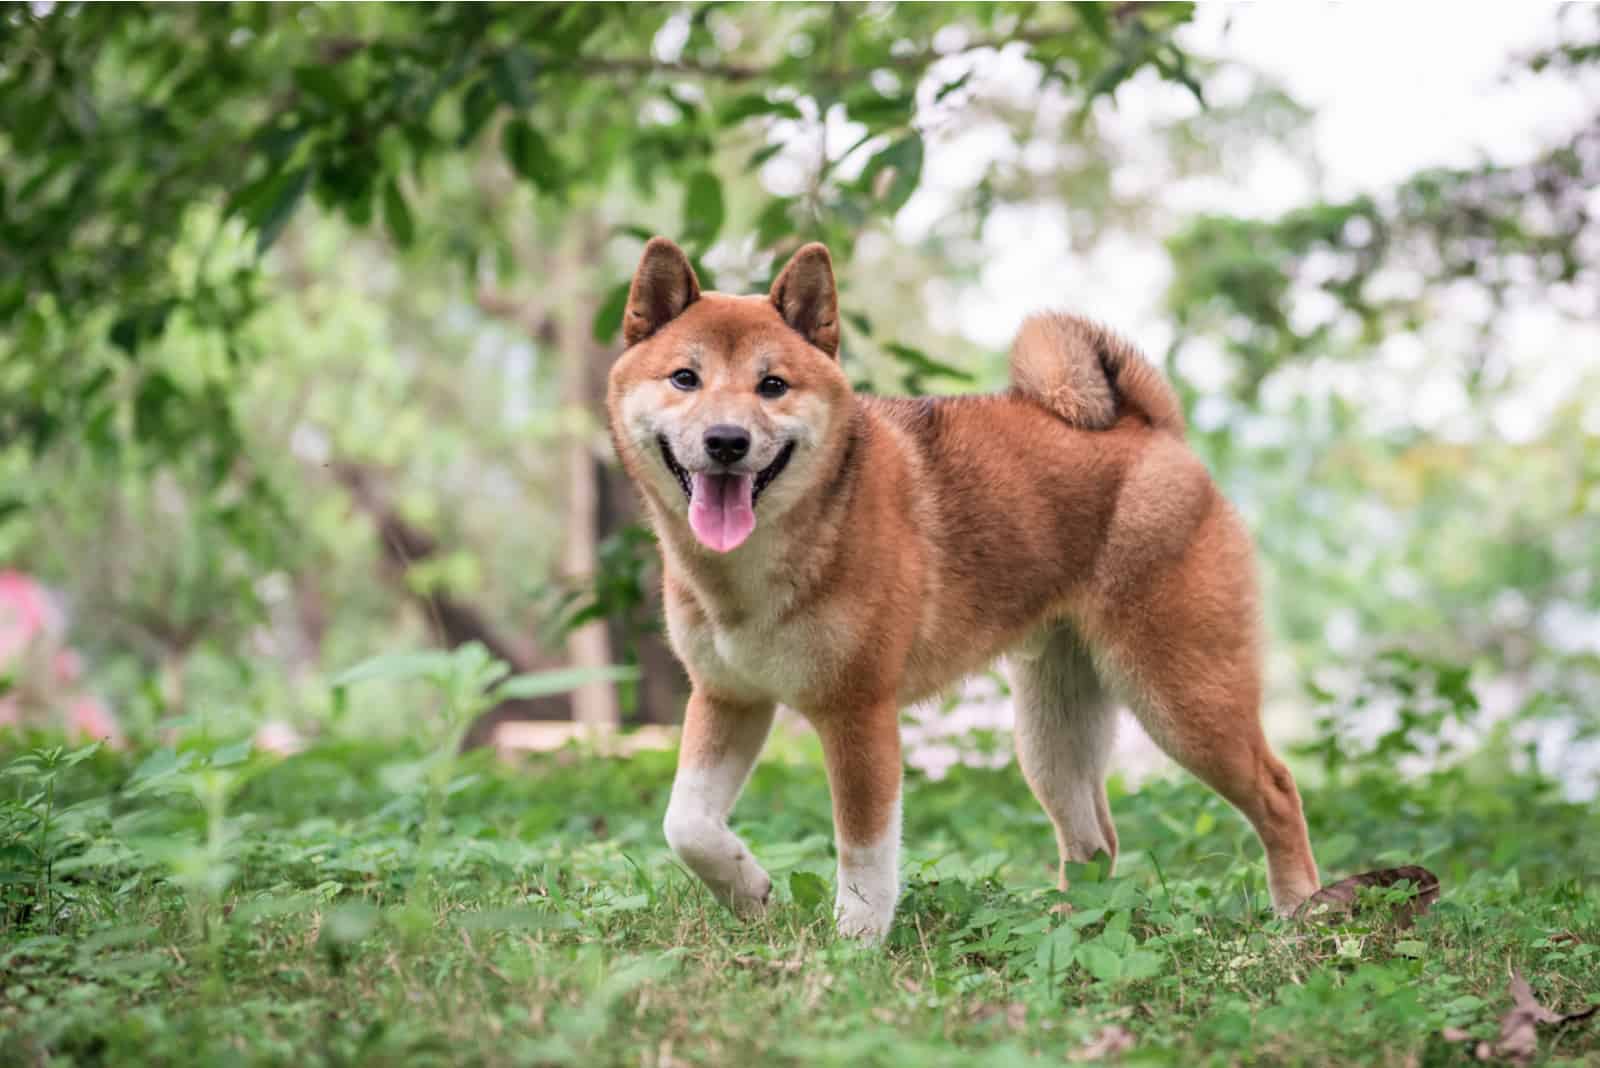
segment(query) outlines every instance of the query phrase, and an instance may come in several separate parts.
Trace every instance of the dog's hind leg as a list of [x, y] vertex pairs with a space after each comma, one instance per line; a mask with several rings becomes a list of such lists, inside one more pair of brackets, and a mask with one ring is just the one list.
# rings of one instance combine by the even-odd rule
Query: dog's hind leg
[[721, 900], [742, 915], [762, 912], [771, 890], [771, 880], [741, 840], [729, 828], [726, 822], [770, 732], [776, 707], [770, 704], [744, 704], [725, 701], [697, 691], [688, 702], [677, 770], [664, 823], [666, 839], [675, 853]]
[[1114, 860], [1118, 843], [1103, 784], [1115, 732], [1115, 709], [1078, 635], [1064, 623], [1043, 631], [1029, 647], [1008, 658], [1016, 706], [1014, 735], [1019, 764], [1028, 783], [1054, 825], [1061, 864], [1057, 885], [1066, 888], [1065, 863], [1087, 861], [1101, 850]]
[[1319, 882], [1300, 799], [1291, 773], [1272, 751], [1259, 722], [1258, 682], [1250, 672], [1240, 671], [1229, 693], [1197, 693], [1198, 688], [1158, 677], [1132, 701], [1133, 710], [1153, 740], [1178, 763], [1214, 789], [1251, 822], [1266, 852], [1269, 892], [1278, 913], [1288, 915], [1318, 889]]
[[1291, 774], [1271, 749], [1260, 722], [1262, 684], [1256, 599], [1248, 539], [1235, 513], [1218, 503], [1196, 527], [1179, 559], [1125, 574], [1117, 596], [1105, 598], [1087, 628], [1131, 706], [1153, 740], [1178, 763], [1215, 790], [1250, 821], [1264, 846], [1272, 904], [1281, 913], [1291, 913], [1319, 887], [1300, 798]]

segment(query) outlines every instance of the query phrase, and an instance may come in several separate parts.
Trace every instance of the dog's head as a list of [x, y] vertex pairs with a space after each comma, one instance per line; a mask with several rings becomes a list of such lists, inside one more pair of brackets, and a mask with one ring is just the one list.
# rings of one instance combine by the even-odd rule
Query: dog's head
[[831, 445], [845, 432], [853, 407], [849, 383], [838, 364], [839, 329], [836, 291], [829, 254], [821, 243], [798, 250], [764, 297], [703, 293], [686, 255], [672, 242], [657, 236], [647, 244], [630, 289], [623, 325], [626, 348], [609, 373], [608, 407], [614, 439], [630, 473], [660, 510], [684, 520], [699, 543], [721, 553], [738, 548], [757, 525], [783, 513], [824, 478]]

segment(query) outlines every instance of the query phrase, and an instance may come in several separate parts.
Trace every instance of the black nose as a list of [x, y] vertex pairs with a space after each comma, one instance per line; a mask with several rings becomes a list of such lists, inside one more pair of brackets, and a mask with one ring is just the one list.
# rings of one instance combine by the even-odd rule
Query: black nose
[[748, 431], [738, 426], [723, 424], [710, 427], [705, 433], [704, 442], [707, 452], [713, 460], [726, 464], [732, 464], [743, 458], [749, 450], [751, 439]]

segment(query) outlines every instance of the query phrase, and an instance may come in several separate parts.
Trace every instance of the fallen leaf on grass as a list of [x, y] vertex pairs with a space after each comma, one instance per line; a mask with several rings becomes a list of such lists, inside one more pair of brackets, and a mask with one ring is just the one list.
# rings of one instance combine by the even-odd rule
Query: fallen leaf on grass
[[1026, 1026], [1027, 1006], [1019, 1001], [1009, 1003], [982, 1003], [972, 1008], [970, 1017], [973, 1023], [983, 1023], [1003, 1016], [1005, 1023], [1010, 1030], [1014, 1032], [1023, 1030]]
[[1421, 866], [1412, 865], [1361, 873], [1323, 887], [1304, 902], [1295, 915], [1305, 919], [1320, 911], [1330, 915], [1354, 915], [1358, 910], [1359, 892], [1365, 888], [1388, 888], [1405, 880], [1411, 883], [1413, 893], [1410, 899], [1394, 906], [1391, 918], [1397, 927], [1408, 927], [1438, 899], [1441, 885], [1437, 876]]
[[1095, 1061], [1119, 1055], [1131, 1049], [1135, 1044], [1135, 1039], [1132, 1033], [1118, 1025], [1112, 1025], [1104, 1028], [1075, 1050], [1068, 1054], [1068, 1060], [1076, 1062]]
[[[1503, 1060], [1518, 1066], [1530, 1064], [1537, 1051], [1537, 1028], [1539, 1024], [1559, 1026], [1584, 1020], [1600, 1012], [1600, 1004], [1591, 1005], [1582, 1011], [1564, 1014], [1555, 1012], [1539, 1003], [1520, 972], [1513, 971], [1509, 989], [1514, 1007], [1501, 1018], [1499, 1038], [1494, 1042], [1480, 1041], [1473, 1051], [1474, 1058], [1481, 1062]], [[1469, 1041], [1472, 1036], [1460, 1028], [1446, 1028], [1440, 1034], [1449, 1042]]]

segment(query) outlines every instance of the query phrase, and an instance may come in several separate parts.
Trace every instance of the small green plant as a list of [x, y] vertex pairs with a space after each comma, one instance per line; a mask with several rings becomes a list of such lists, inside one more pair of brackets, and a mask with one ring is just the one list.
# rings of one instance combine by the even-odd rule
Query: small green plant
[[343, 691], [354, 685], [376, 682], [425, 682], [440, 700], [429, 751], [421, 760], [389, 768], [389, 781], [403, 790], [421, 787], [424, 800], [416, 867], [402, 920], [407, 929], [417, 933], [431, 923], [434, 884], [432, 875], [446, 797], [464, 784], [455, 777], [463, 737], [476, 719], [499, 701], [512, 698], [528, 698], [564, 692], [595, 681], [632, 681], [638, 670], [624, 667], [576, 668], [511, 676], [509, 666], [489, 653], [480, 643], [470, 642], [450, 651], [432, 650], [382, 654], [348, 668], [331, 679], [338, 704], [344, 701]]
[[58, 820], [57, 787], [61, 775], [94, 755], [100, 749], [99, 742], [71, 750], [58, 746], [36, 748], [10, 760], [0, 772], [0, 778], [13, 785], [16, 793], [0, 801], [0, 886], [17, 889], [17, 898], [7, 901], [6, 915], [26, 918], [37, 908], [45, 930], [54, 931], [57, 919], [54, 905], [55, 861], [61, 856], [67, 839]]

